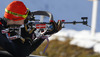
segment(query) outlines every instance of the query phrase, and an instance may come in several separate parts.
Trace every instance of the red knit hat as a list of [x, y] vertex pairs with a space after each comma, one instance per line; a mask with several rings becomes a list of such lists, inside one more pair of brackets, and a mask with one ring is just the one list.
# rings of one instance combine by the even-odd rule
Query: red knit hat
[[[25, 19], [27, 17], [27, 12], [28, 14], [27, 9], [23, 2], [19, 1], [14, 1], [10, 3], [5, 10], [5, 12], [4, 17], [11, 20], [17, 21]], [[26, 16], [26, 17], [22, 17], [25, 16]]]

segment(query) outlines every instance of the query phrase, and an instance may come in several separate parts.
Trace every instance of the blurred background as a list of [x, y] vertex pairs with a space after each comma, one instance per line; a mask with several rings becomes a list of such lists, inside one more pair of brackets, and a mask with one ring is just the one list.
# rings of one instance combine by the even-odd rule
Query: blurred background
[[[100, 13], [99, 13], [100, 8], [100, 4], [98, 2], [98, 7], [97, 20], [96, 31], [95, 35], [91, 37], [91, 28], [87, 26], [80, 24], [73, 25], [71, 24], [66, 24], [64, 29], [63, 29], [59, 32], [55, 34], [50, 37], [49, 36], [50, 42], [50, 43], [45, 53], [43, 55], [43, 51], [47, 43], [46, 41], [34, 52], [31, 54], [38, 55], [42, 55], [50, 57], [100, 57], [99, 52], [100, 54], [100, 48], [99, 50], [100, 44], [100, 38], [99, 40], [100, 34], [100, 21], [99, 23], [100, 19], [100, 15], [99, 17]], [[36, 11], [40, 10], [44, 11], [48, 11], [53, 14], [54, 20], [56, 21], [64, 19], [66, 21], [81, 21], [81, 17], [88, 17], [88, 25], [91, 25], [92, 17], [92, 13], [93, 1], [83, 0], [21, 0], [19, 1], [23, 1], [26, 6], [31, 10], [29, 11]], [[6, 6], [11, 2], [15, 0], [0, 0], [0, 17], [3, 17], [5, 10]], [[46, 19], [47, 20], [49, 21], [50, 20]]]

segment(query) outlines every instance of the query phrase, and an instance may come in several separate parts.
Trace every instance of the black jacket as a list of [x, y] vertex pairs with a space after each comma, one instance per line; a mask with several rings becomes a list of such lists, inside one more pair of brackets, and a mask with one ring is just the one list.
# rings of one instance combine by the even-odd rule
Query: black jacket
[[[16, 41], [18, 40], [12, 41], [7, 39], [5, 35], [2, 34], [1, 30], [7, 27], [6, 22], [6, 21], [1, 18], [0, 19], [0, 46], [10, 53], [10, 55], [11, 53], [13, 57], [24, 57], [28, 56], [39, 47], [39, 45], [45, 40], [43, 39], [37, 39], [33, 40], [32, 45], [28, 44], [27, 42], [23, 44], [18, 42]], [[27, 32], [24, 31], [23, 33], [25, 34], [23, 34], [24, 36]], [[31, 34], [30, 36], [28, 35], [24, 37], [28, 37], [29, 36], [30, 38]]]

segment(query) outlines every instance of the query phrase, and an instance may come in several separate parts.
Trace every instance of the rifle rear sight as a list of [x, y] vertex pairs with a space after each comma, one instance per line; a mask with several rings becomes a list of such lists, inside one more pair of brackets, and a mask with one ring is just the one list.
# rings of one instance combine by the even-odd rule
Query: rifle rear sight
[[88, 17], [81, 17], [82, 21], [83, 19], [83, 24], [86, 25], [87, 25], [88, 22], [87, 21]]

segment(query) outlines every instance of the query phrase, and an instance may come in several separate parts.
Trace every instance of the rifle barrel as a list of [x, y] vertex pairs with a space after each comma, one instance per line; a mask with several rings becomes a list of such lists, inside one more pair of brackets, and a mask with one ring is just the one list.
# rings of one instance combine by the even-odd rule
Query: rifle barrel
[[[82, 21], [78, 22], [74, 21], [72, 22], [63, 22], [61, 23], [68, 24], [86, 24], [88, 22], [84, 21]], [[31, 22], [34, 24], [50, 24], [50, 22]]]
[[62, 22], [65, 24], [79, 24], [84, 22]]

